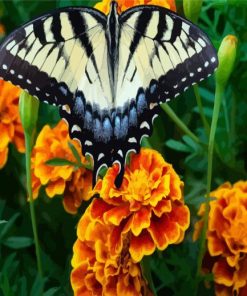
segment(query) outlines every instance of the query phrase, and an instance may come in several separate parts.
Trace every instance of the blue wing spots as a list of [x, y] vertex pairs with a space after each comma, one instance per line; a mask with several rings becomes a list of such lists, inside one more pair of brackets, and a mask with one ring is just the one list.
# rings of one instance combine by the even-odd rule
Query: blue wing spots
[[145, 109], [147, 108], [147, 104], [146, 99], [144, 92], [140, 92], [137, 96], [137, 113], [138, 115], [142, 114]]
[[137, 118], [137, 112], [135, 106], [132, 106], [129, 113], [129, 125], [130, 127], [134, 127], [137, 126], [138, 121]]
[[129, 123], [128, 118], [128, 117], [129, 116], [125, 115], [122, 120], [121, 123], [121, 131], [120, 129], [121, 133], [120, 134], [121, 138], [123, 138], [127, 135], [128, 131], [128, 121]]
[[68, 94], [68, 88], [66, 86], [62, 85], [61, 86], [60, 84], [59, 89], [62, 94], [62, 95], [66, 97]]
[[98, 119], [100, 118], [95, 118], [93, 124], [93, 130], [95, 139], [100, 140], [102, 137], [102, 124], [100, 120]]
[[128, 117], [126, 114], [121, 120], [120, 115], [116, 115], [114, 123], [114, 136], [118, 139], [122, 139], [127, 135], [128, 131]]
[[76, 114], [80, 116], [84, 116], [85, 109], [83, 99], [80, 95], [77, 95], [75, 98], [75, 102], [74, 107], [73, 109]]
[[120, 117], [118, 115], [115, 117], [114, 126], [114, 135], [117, 139], [120, 138], [121, 127], [120, 124], [121, 124]]
[[157, 83], [155, 82], [151, 82], [150, 85], [150, 94], [154, 94], [157, 89]]
[[102, 133], [104, 142], [106, 142], [110, 141], [111, 138], [113, 133], [113, 129], [109, 118], [107, 116], [103, 121], [103, 129]]
[[92, 114], [91, 112], [87, 110], [85, 113], [84, 124], [84, 128], [88, 130], [90, 130], [92, 127], [92, 120], [93, 122]]

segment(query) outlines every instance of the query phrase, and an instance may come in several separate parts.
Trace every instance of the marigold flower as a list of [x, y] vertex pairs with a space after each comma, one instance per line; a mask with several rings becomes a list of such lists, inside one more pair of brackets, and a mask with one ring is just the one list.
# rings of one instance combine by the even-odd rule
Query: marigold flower
[[183, 240], [185, 231], [189, 225], [190, 216], [188, 207], [184, 205], [183, 197], [182, 193], [183, 183], [170, 164], [166, 163], [159, 153], [150, 149], [141, 149], [139, 154], [132, 155], [130, 165], [126, 168], [122, 184], [119, 189], [115, 187], [114, 181], [118, 173], [118, 166], [116, 165], [108, 170], [103, 180], [99, 180], [94, 189], [94, 193], [100, 195], [101, 199], [94, 200], [92, 204], [92, 217], [107, 224], [116, 226], [110, 239], [112, 250], [121, 249], [123, 244], [123, 238], [128, 235], [130, 242], [129, 251], [134, 261], [138, 262], [146, 255], [152, 254], [156, 248], [163, 250], [170, 244], [179, 243]]
[[[176, 9], [175, 0], [118, 0], [118, 7], [119, 13], [120, 13], [126, 10], [131, 7], [141, 5], [155, 5], [164, 7], [174, 11], [176, 11]], [[110, 5], [111, 0], [103, 0], [95, 5], [95, 8], [101, 11], [106, 14], [108, 14], [109, 13]]]
[[[211, 197], [215, 198], [215, 200], [210, 201], [210, 207], [208, 228], [207, 232], [208, 246], [208, 254], [213, 258], [212, 272], [214, 273], [216, 294], [217, 296], [222, 295], [246, 295], [243, 291], [247, 292], [247, 227], [247, 181], [239, 181], [233, 185], [226, 183], [222, 185], [217, 189], [211, 193]], [[201, 219], [196, 226], [196, 233], [200, 232], [203, 222]], [[203, 204], [199, 211], [199, 215], [202, 216], [205, 210], [205, 205]]]
[[128, 240], [127, 237], [121, 250], [113, 254], [109, 252], [110, 248], [109, 243], [109, 236], [113, 230], [113, 226], [102, 223], [93, 219], [91, 215], [91, 206], [89, 206], [78, 224], [77, 233], [78, 238], [74, 245], [72, 262], [73, 270], [71, 274], [71, 282], [74, 293], [75, 296], [90, 295], [99, 295], [113, 296], [117, 295], [132, 296], [152, 295], [148, 289], [147, 284], [142, 277], [140, 265], [133, 262], [128, 252]]
[[19, 88], [12, 85], [11, 83], [0, 80], [0, 140], [1, 138], [0, 145], [0, 169], [4, 166], [7, 160], [8, 154], [8, 144], [12, 142], [16, 147], [19, 152], [24, 153], [25, 149], [24, 134], [20, 119], [18, 105], [20, 90]]
[[[87, 200], [89, 197], [88, 192], [91, 188], [92, 179], [91, 172], [82, 167], [76, 169], [74, 163], [76, 163], [76, 159], [68, 145], [69, 142], [73, 144], [76, 149], [81, 156], [81, 163], [85, 165], [86, 161], [85, 159], [80, 153], [80, 147], [78, 142], [70, 139], [67, 126], [65, 122], [61, 120], [53, 129], [49, 125], [44, 126], [37, 138], [36, 143], [33, 150], [32, 159], [33, 176], [32, 185], [34, 196], [35, 199], [38, 195], [39, 190], [42, 185], [46, 186], [45, 189], [48, 196], [53, 197], [56, 195], [64, 194], [63, 204], [66, 210], [70, 213], [76, 213], [78, 208], [81, 204], [82, 200]], [[47, 161], [53, 159], [58, 159], [56, 158], [65, 159], [73, 164], [69, 164], [58, 166], [54, 166], [47, 164]]]

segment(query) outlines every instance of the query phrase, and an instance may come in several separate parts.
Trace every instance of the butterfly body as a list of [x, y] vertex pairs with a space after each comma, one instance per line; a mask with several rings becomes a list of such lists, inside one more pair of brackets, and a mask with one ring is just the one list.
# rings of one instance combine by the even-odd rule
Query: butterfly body
[[119, 165], [119, 174], [115, 182], [117, 186], [121, 185], [126, 157], [130, 151], [138, 153], [140, 148], [140, 142], [144, 136], [150, 136], [152, 132], [152, 122], [159, 112], [161, 103], [166, 102], [187, 90], [189, 86], [202, 80], [213, 73], [217, 66], [217, 55], [206, 35], [191, 23], [172, 12], [164, 8], [156, 6], [138, 6], [130, 9], [119, 15], [117, 11], [117, 3], [112, 0], [110, 12], [107, 17], [97, 10], [83, 7], [73, 7], [59, 9], [38, 18], [26, 24], [12, 33], [7, 38], [0, 46], [0, 76], [25, 89], [32, 95], [41, 100], [59, 107], [60, 115], [68, 122], [70, 136], [81, 143], [83, 153], [91, 155], [94, 161], [94, 184], [101, 166], [110, 166], [117, 161]]

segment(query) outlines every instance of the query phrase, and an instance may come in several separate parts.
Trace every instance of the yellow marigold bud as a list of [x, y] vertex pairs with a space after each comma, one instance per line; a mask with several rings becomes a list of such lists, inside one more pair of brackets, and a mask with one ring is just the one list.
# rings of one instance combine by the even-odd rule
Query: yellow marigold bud
[[202, 3], [203, 0], [184, 0], [183, 3], [184, 15], [185, 13], [186, 18], [195, 23], [197, 23], [198, 19], [198, 18], [200, 14]]
[[231, 35], [227, 35], [222, 41], [219, 50], [218, 49], [219, 66], [216, 73], [216, 82], [224, 87], [228, 80], [233, 68], [236, 56], [237, 41], [238, 41], [236, 36]]
[[25, 132], [31, 136], [33, 134], [33, 130], [35, 129], [38, 117], [39, 101], [35, 98], [30, 95], [25, 91], [22, 91], [19, 102], [19, 109], [21, 121]]

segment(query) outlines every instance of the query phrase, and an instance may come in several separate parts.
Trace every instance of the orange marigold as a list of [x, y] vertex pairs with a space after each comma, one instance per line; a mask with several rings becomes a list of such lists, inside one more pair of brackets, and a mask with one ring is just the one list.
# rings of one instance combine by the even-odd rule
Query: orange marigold
[[122, 184], [119, 189], [115, 187], [114, 181], [118, 173], [118, 166], [116, 165], [109, 169], [103, 180], [99, 180], [94, 189], [94, 193], [100, 195], [101, 199], [95, 199], [92, 204], [92, 217], [107, 224], [115, 226], [110, 239], [111, 245], [111, 250], [122, 249], [124, 237], [128, 236], [130, 242], [129, 251], [134, 261], [138, 262], [146, 255], [152, 254], [156, 248], [163, 250], [170, 244], [179, 243], [183, 240], [185, 231], [189, 225], [190, 216], [188, 207], [184, 205], [183, 197], [182, 193], [183, 183], [170, 164], [167, 163], [158, 152], [150, 149], [141, 149], [139, 154], [132, 155], [130, 165], [126, 167]]
[[[247, 289], [247, 219], [247, 181], [240, 181], [232, 185], [229, 182], [224, 184], [211, 193], [211, 197], [216, 198], [210, 202], [210, 208], [207, 234], [208, 244], [208, 252], [213, 261], [212, 268], [212, 272], [214, 273], [216, 294], [217, 296], [222, 295], [246, 295]], [[196, 238], [202, 227], [204, 221], [200, 220], [196, 225]], [[203, 204], [199, 211], [199, 215], [202, 216], [205, 210], [205, 205]]]
[[[76, 159], [69, 146], [69, 142], [73, 144], [77, 151], [81, 156], [81, 163], [85, 165], [86, 161], [85, 159], [80, 153], [80, 147], [78, 142], [70, 139], [67, 126], [65, 122], [61, 120], [53, 129], [49, 125], [44, 126], [37, 138], [36, 143], [33, 150], [32, 157], [33, 178], [32, 185], [35, 199], [38, 195], [41, 185], [45, 185], [46, 194], [50, 197], [60, 194], [64, 194], [63, 204], [66, 210], [71, 213], [76, 213], [78, 208], [81, 204], [82, 200], [90, 199], [88, 193], [91, 188], [92, 180], [92, 176], [91, 172], [82, 167], [76, 169], [74, 163], [76, 163]], [[54, 166], [47, 164], [47, 161], [53, 159], [65, 159], [74, 164], [69, 164]]]
[[[155, 5], [164, 7], [174, 11], [176, 11], [176, 9], [175, 0], [118, 0], [118, 7], [119, 13], [120, 13], [131, 7], [141, 5]], [[106, 14], [108, 14], [109, 13], [110, 5], [111, 0], [103, 0], [95, 5], [95, 8], [101, 11]]]
[[72, 262], [73, 270], [71, 274], [71, 282], [74, 293], [75, 296], [89, 295], [102, 296], [100, 295], [113, 296], [117, 295], [132, 296], [152, 295], [148, 289], [145, 281], [142, 277], [140, 265], [133, 262], [128, 252], [128, 240], [125, 241], [122, 249], [112, 255], [109, 251], [110, 247], [109, 242], [109, 237], [113, 229], [113, 225], [107, 225], [93, 219], [91, 215], [91, 205], [89, 207], [82, 217], [78, 225], [77, 232], [78, 238], [74, 245]]
[[21, 123], [19, 113], [18, 105], [20, 92], [19, 88], [12, 85], [11, 83], [0, 80], [0, 140], [1, 138], [0, 145], [0, 169], [4, 166], [7, 160], [8, 152], [8, 145], [10, 142], [14, 143], [18, 151], [23, 153], [25, 151], [24, 132]]

